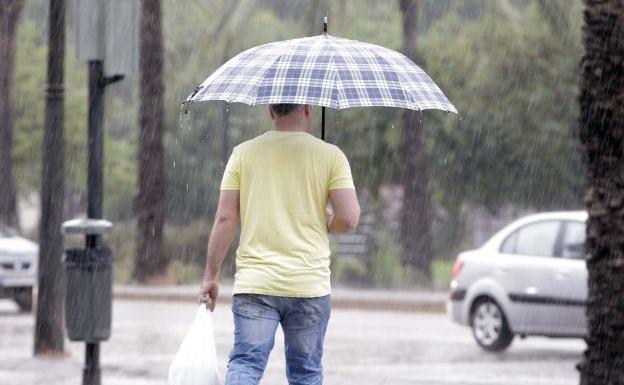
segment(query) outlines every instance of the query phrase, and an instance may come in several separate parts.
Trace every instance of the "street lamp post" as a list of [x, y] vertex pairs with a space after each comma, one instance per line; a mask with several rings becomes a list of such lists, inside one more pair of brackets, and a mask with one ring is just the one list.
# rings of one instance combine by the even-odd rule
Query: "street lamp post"
[[[77, 57], [88, 62], [88, 151], [87, 196], [87, 219], [97, 221], [103, 218], [103, 183], [104, 133], [103, 129], [104, 115], [104, 96], [106, 87], [123, 79], [125, 74], [136, 73], [137, 61], [139, 0], [80, 0], [75, 3], [75, 11], [77, 22]], [[74, 289], [82, 285], [90, 285], [84, 292], [93, 292], [95, 283], [80, 278], [80, 274], [87, 273], [103, 275], [99, 283], [110, 289], [110, 273], [103, 274], [110, 262], [112, 253], [102, 245], [102, 231], [83, 231], [85, 238], [85, 250], [72, 250], [72, 257], [76, 259], [67, 264], [73, 268], [76, 281], [72, 282]], [[94, 337], [93, 330], [79, 330], [74, 322], [72, 331], [76, 340], [85, 342], [85, 365], [83, 373], [83, 385], [100, 385], [99, 350], [99, 341], [108, 339], [108, 334]], [[88, 325], [97, 325], [92, 315], [82, 314], [85, 309], [67, 309], [92, 322]], [[110, 308], [110, 297], [100, 297], [101, 304], [89, 310], [93, 312], [101, 308]], [[100, 269], [100, 274], [91, 270], [91, 263]], [[75, 299], [76, 293], [68, 293], [66, 299]]]
[[[105, 76], [103, 70], [104, 64], [102, 60], [90, 60], [88, 64], [88, 86], [89, 92], [88, 107], [88, 158], [87, 203], [87, 219], [103, 219], [103, 152], [104, 135], [103, 128], [105, 87], [123, 79], [124, 75]], [[83, 372], [83, 385], [100, 385], [99, 348], [99, 342], [87, 341], [85, 349], [85, 366]], [[101, 245], [101, 234], [86, 234], [86, 248], [95, 249]]]

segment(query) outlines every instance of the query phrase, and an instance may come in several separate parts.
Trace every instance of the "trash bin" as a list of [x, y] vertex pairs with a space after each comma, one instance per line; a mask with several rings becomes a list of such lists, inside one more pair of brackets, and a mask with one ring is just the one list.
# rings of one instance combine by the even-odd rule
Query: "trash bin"
[[69, 339], [74, 341], [97, 342], [109, 339], [111, 333], [112, 279], [112, 264], [113, 258], [111, 249], [105, 246], [100, 245], [93, 248], [73, 248], [66, 250], [66, 257], [65, 261], [67, 285], [65, 295], [65, 311], [66, 323]]
[[69, 339], [73, 341], [83, 341], [88, 343], [96, 343], [109, 339], [111, 334], [112, 308], [112, 274], [113, 254], [111, 249], [101, 244], [101, 236], [111, 231], [112, 223], [99, 219], [75, 219], [63, 223], [63, 233], [68, 234], [80, 234], [86, 237], [86, 247], [74, 248], [68, 248], [65, 253], [66, 282], [65, 299], [65, 321]]

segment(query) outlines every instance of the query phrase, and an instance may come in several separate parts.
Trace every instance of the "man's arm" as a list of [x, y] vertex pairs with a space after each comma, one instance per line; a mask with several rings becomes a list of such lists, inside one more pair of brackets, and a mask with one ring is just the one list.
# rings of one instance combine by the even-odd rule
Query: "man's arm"
[[199, 298], [199, 302], [205, 302], [210, 306], [210, 310], [214, 312], [218, 291], [218, 281], [219, 273], [222, 263], [234, 237], [239, 213], [239, 198], [240, 194], [238, 190], [221, 190], [218, 207], [213, 227], [209, 238], [205, 271]]
[[356, 228], [359, 221], [360, 212], [360, 208], [355, 189], [351, 188], [340, 188], [338, 189], [329, 190], [329, 198], [333, 208], [333, 214], [328, 217], [328, 230], [332, 233], [338, 234], [345, 233], [352, 231]]

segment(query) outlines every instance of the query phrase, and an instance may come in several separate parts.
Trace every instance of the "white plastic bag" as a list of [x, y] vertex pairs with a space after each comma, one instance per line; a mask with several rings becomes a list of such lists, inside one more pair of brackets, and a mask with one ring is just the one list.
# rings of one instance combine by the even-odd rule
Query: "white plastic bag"
[[221, 381], [218, 369], [214, 336], [211, 317], [210, 313], [205, 304], [201, 304], [198, 310], [194, 321], [184, 339], [169, 369], [168, 385], [220, 385]]

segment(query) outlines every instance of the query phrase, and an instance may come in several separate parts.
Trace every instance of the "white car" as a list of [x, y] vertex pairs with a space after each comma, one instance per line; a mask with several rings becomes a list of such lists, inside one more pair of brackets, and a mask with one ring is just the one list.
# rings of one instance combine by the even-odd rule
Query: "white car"
[[10, 228], [0, 227], [0, 298], [10, 298], [16, 301], [21, 310], [29, 312], [32, 310], [33, 288], [37, 281], [38, 245], [18, 235], [16, 231]]
[[523, 337], [535, 335], [554, 337], [583, 337], [586, 333], [587, 272], [584, 252], [586, 212], [581, 211], [534, 214], [520, 219], [508, 225], [493, 236], [480, 248], [460, 253], [453, 268], [453, 277], [447, 311], [454, 322], [471, 327], [476, 342], [487, 351], [502, 351], [510, 345], [515, 335]]

